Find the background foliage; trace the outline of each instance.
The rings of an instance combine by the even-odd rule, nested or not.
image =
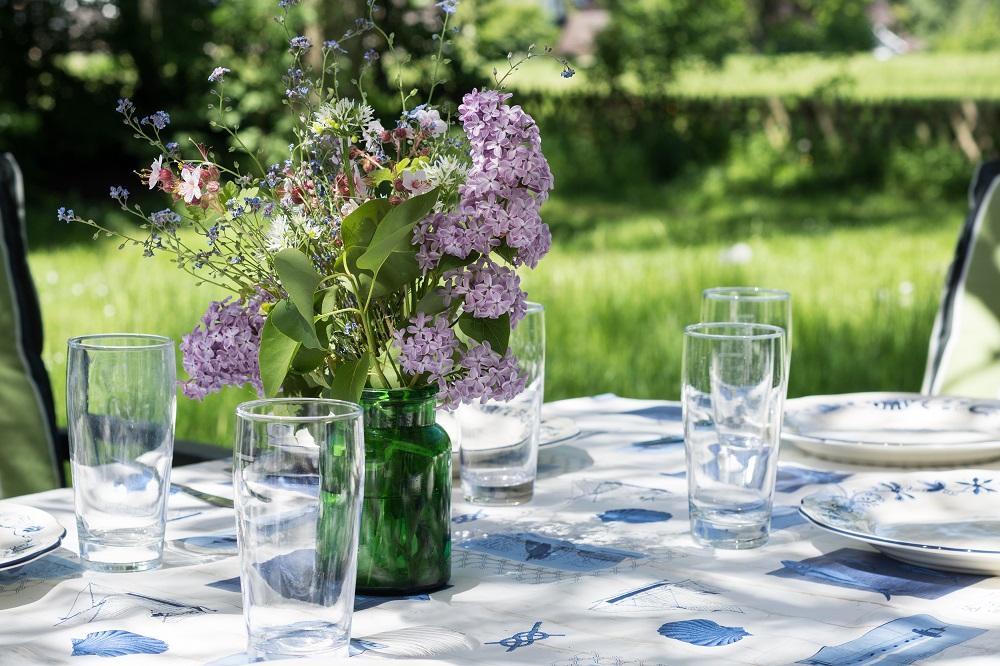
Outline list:
[[[457,18],[461,28],[447,50],[445,103],[487,82],[509,52],[558,43],[564,20],[595,8],[609,10],[610,21],[594,50],[574,59],[577,77],[562,80],[554,63],[533,59],[513,79],[514,100],[538,120],[558,189],[542,212],[556,238],[554,253],[524,278],[532,297],[549,305],[549,399],[605,391],[638,397],[676,397],[680,326],[695,319],[697,294],[703,287],[739,283],[791,288],[796,296],[796,343],[791,394],[918,388],[938,293],[964,211],[964,189],[976,161],[996,156],[1000,126],[1000,6],[990,0],[538,0],[462,0]],[[283,32],[273,24],[277,0],[0,0],[0,151],[14,152],[26,174],[32,255],[48,332],[46,361],[59,387],[66,337],[100,329],[160,332],[179,338],[218,294],[185,278],[166,262],[148,262],[109,243],[93,243],[89,229],[57,223],[54,210],[63,205],[116,224],[129,224],[107,199],[108,186],[126,185],[140,203],[146,194],[133,173],[156,156],[128,137],[114,109],[119,98],[131,97],[146,115],[162,108],[171,114],[170,140],[207,142],[221,155],[228,140],[208,129],[209,71],[228,66],[229,117],[250,144],[280,155],[289,122],[280,81],[287,65]],[[399,51],[412,57],[402,74],[409,83],[430,66],[436,14],[429,0],[383,0],[383,24],[395,33]],[[296,29],[318,41],[340,37],[364,11],[364,0],[303,0]],[[181,436],[227,442],[235,393],[181,406]],[[891,29],[918,50],[883,62],[872,57],[873,28],[888,16]],[[387,58],[365,90],[383,115],[398,107]],[[385,45],[368,38],[350,44],[350,62]]]

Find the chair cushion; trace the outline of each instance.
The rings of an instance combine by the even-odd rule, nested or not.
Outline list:
[[[0,155],[0,273],[0,457],[0,497],[9,497],[58,487],[64,483],[64,470],[57,462],[55,417],[51,386],[42,359],[43,338],[40,308],[29,270],[24,224],[23,187],[19,168],[10,154]]]
[[[923,393],[1000,399],[1000,246],[1000,162],[988,162],[978,169],[970,187],[970,211],[960,235],[954,261],[949,271],[944,292],[933,330],[923,388]]]

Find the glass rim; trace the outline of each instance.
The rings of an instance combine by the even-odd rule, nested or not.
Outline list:
[[[174,348],[175,343],[173,339],[169,337],[155,334],[131,333],[102,333],[73,336],[67,340],[67,346],[72,349],[91,350],[135,351],[169,348]],[[126,341],[133,341],[139,344],[134,344]]]
[[[705,289],[701,292],[704,298],[712,300],[736,300],[759,301],[777,301],[790,300],[791,295],[788,291],[776,289],[755,287],[715,287]]]
[[[343,400],[324,398],[291,397],[258,399],[244,402],[237,405],[235,412],[238,417],[250,421],[286,422],[291,423],[305,423],[330,420],[343,421],[363,417],[364,409],[358,404]],[[286,405],[292,404],[319,404],[337,408],[342,411],[331,410],[331,413],[309,416],[280,415],[260,413],[251,410],[267,406]]]
[[[703,339],[753,339],[762,340],[782,338],[786,335],[786,330],[778,326],[748,322],[703,322],[689,325],[684,328],[685,336]],[[744,335],[736,332],[726,333],[719,332],[715,333],[709,331],[716,328],[721,329],[727,328],[748,330]]]
[[[543,304],[537,302],[529,301],[525,301],[526,310],[526,314],[533,313],[544,312],[545,308]]]

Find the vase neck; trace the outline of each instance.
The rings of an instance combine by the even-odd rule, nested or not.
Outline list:
[[[365,426],[371,428],[392,428],[428,426],[436,423],[435,411],[438,392],[436,388],[421,388],[417,389],[364,389],[360,403],[364,411]]]

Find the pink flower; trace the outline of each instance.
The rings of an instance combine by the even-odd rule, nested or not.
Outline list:
[[[402,187],[414,196],[428,192],[433,188],[433,186],[426,172],[422,170],[410,171],[412,170],[404,170],[401,175]]]
[[[182,170],[182,182],[178,184],[178,195],[182,197],[186,203],[191,203],[196,199],[200,199],[201,195],[201,167],[184,166]]]
[[[148,186],[151,191],[160,180],[160,174],[162,167],[163,156],[162,154],[154,160],[151,166],[151,171]]]

